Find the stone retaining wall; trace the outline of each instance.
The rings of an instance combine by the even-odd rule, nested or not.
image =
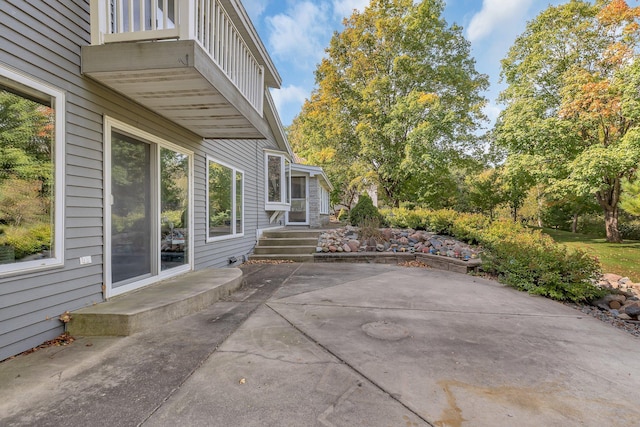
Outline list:
[[[327,253],[318,253],[314,254],[314,262],[339,263],[337,262],[355,263],[400,264],[404,262],[414,261],[418,261],[432,268],[466,274],[478,271],[481,265],[481,259],[472,259],[467,261],[435,255],[419,253],[415,254],[409,253],[367,252],[351,252],[333,253],[329,252]]]

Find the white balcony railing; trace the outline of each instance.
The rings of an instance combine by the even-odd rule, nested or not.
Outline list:
[[[91,0],[91,43],[95,45],[118,42],[160,40],[173,39],[196,40],[218,66],[259,113],[262,114],[264,89],[264,70],[255,58],[227,13],[218,0]]]

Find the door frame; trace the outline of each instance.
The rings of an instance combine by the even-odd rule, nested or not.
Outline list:
[[[163,139],[157,136],[121,121],[105,115],[103,129],[104,158],[103,169],[104,202],[103,217],[104,242],[103,269],[104,283],[103,290],[105,299],[131,291],[186,272],[194,269],[194,173],[193,169],[194,155],[192,151]],[[152,184],[152,205],[153,215],[159,216],[152,219],[153,236],[151,236],[152,256],[157,256],[156,269],[149,277],[113,288],[111,267],[112,263],[111,254],[112,248],[111,203],[112,191],[111,187],[112,171],[111,142],[113,130],[130,136],[151,145],[158,154],[152,157],[156,164],[152,169],[155,173]],[[187,248],[189,259],[187,264],[167,270],[162,271],[160,267],[160,201],[160,184],[159,180],[160,168],[159,148],[166,148],[187,156],[189,169],[188,178],[188,235],[189,239]]]
[[[288,225],[309,225],[309,220],[310,216],[309,207],[310,206],[309,199],[309,185],[310,177],[305,174],[298,174],[292,173],[291,179],[296,178],[305,178],[305,222],[291,222],[289,219],[290,211],[286,211],[285,224]],[[291,204],[293,208],[293,202],[294,198],[292,193],[291,196]],[[293,192],[293,185],[291,188],[291,192]]]

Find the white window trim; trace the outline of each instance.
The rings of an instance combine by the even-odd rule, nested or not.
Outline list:
[[[285,153],[271,150],[264,150],[265,153],[264,160],[265,171],[264,176],[265,179],[264,184],[265,211],[289,211],[291,206],[290,199],[291,178],[292,172],[291,163],[292,165],[291,159]],[[283,202],[269,202],[268,182],[269,178],[268,161],[269,156],[280,157],[281,165],[281,172],[280,176],[282,185],[281,186],[281,199]],[[286,171],[286,161],[289,161],[289,166],[288,183],[286,179],[287,176]]]
[[[54,252],[53,257],[46,259],[0,265],[0,276],[25,273],[55,267],[63,267],[65,250],[64,246],[65,190],[65,121],[66,111],[65,92],[11,68],[0,63],[0,77],[10,81],[5,83],[10,87],[13,81],[15,89],[23,92],[37,91],[39,95],[47,95],[52,98],[51,102],[54,113],[55,126],[54,133],[54,153],[53,157],[54,167],[54,209],[53,222],[54,238],[53,242]]]
[[[108,116],[104,116],[104,207],[104,237],[104,269],[105,299],[132,291],[184,273],[194,269],[194,197],[193,193],[194,181],[193,162],[194,152],[172,143],[136,127]],[[113,131],[128,134],[145,142],[154,144],[159,148],[166,148],[188,156],[189,175],[188,180],[189,190],[188,199],[189,209],[188,230],[189,240],[188,245],[189,263],[182,266],[163,271],[158,268],[157,274],[137,281],[113,288],[111,273],[111,236],[112,232],[111,223],[111,170],[112,166],[111,157],[111,136]],[[155,196],[156,210],[160,210],[159,186]],[[156,167],[159,171],[159,157],[158,155]]]
[[[245,175],[244,171],[208,155],[206,157],[206,170],[207,174],[206,187],[206,242],[208,243],[244,237],[245,231]],[[232,221],[231,234],[220,236],[210,237],[209,222],[209,162],[213,162],[232,170],[233,177],[232,182]],[[236,226],[237,217],[236,216],[236,195],[237,187],[236,174],[238,173],[242,174],[242,194],[241,196],[242,210],[241,214],[242,218],[242,229],[240,233],[237,233]]]
[[[320,214],[327,215],[329,214],[330,196],[329,192],[324,186],[320,185]]]

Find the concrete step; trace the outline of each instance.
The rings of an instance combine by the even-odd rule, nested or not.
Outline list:
[[[313,246],[313,247],[317,246],[318,240],[318,236],[310,238],[288,238],[290,237],[282,238],[261,238],[258,244],[261,246]]]
[[[254,253],[259,255],[270,254],[314,254],[316,247],[315,245],[311,246],[264,246],[261,244],[254,248]]]
[[[265,238],[314,238],[317,240],[322,232],[318,230],[268,230],[263,232],[262,237]]]
[[[78,310],[71,313],[71,319],[67,325],[67,331],[73,336],[125,336],[148,329],[166,322],[198,312],[238,289],[242,283],[242,271],[237,268],[211,268],[189,273],[165,280],[133,292],[117,296],[108,301]]]
[[[295,262],[314,262],[314,254],[253,254],[249,256],[249,260],[287,260]]]

